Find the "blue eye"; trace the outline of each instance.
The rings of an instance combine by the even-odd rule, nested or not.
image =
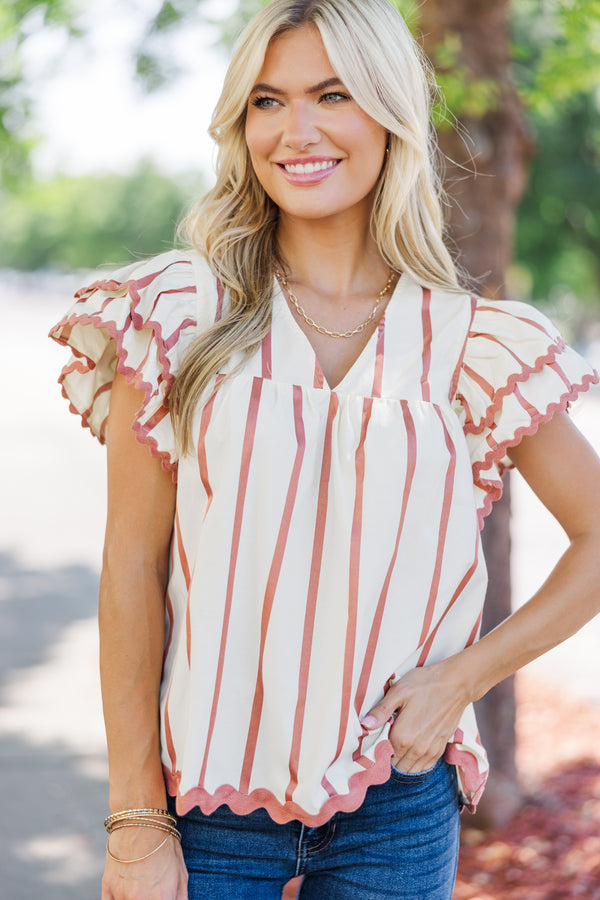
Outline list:
[[[258,96],[251,101],[253,106],[260,109],[270,109],[274,107],[278,102],[275,98],[266,96],[262,97]]]
[[[351,99],[349,95],[339,92],[329,92],[321,96],[320,100],[329,103],[334,103]]]

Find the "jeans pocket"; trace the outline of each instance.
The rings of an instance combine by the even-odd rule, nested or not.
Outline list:
[[[434,765],[420,772],[414,773],[410,773],[404,772],[397,768],[391,763],[391,777],[393,780],[411,784],[421,783],[434,773],[444,762],[444,758],[442,755],[435,763]]]

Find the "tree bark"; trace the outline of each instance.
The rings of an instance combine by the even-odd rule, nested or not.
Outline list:
[[[499,299],[506,297],[506,276],[512,254],[515,214],[526,184],[532,146],[521,105],[512,81],[510,51],[509,0],[482,3],[478,0],[427,0],[420,6],[420,26],[425,51],[436,65],[436,49],[450,32],[458,37],[460,44],[458,63],[477,79],[492,79],[498,85],[498,99],[495,106],[479,118],[462,116],[454,128],[441,129],[438,136],[440,149],[446,158],[444,185],[450,201],[447,219],[449,237],[456,250],[458,264],[476,280],[478,293]],[[504,823],[522,802],[515,760],[515,703],[513,679],[506,679],[477,704],[481,735],[490,759],[491,770],[488,786],[480,805],[477,824],[488,826]],[[488,519],[483,535],[484,550],[490,578],[484,613],[483,630],[488,631],[509,614],[511,607],[510,576],[509,490],[506,482],[504,496]]]

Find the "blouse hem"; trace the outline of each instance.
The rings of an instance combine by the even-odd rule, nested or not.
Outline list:
[[[244,795],[231,785],[222,785],[212,794],[202,787],[193,788],[183,794],[179,793],[181,773],[172,771],[166,765],[163,769],[168,793],[176,799],[176,807],[178,815],[184,815],[197,805],[205,815],[209,815],[224,803],[237,815],[246,815],[263,807],[277,824],[285,824],[296,819],[309,827],[317,827],[324,824],[337,812],[353,812],[362,805],[367,790],[371,785],[382,784],[390,778],[393,750],[390,740],[384,740],[375,747],[375,763],[362,756],[363,761],[370,766],[364,771],[355,773],[350,779],[348,794],[336,794],[328,799],[317,813],[310,814],[294,801],[281,802],[267,788],[258,788]]]
[[[480,773],[476,756],[468,750],[459,748],[455,743],[450,743],[447,747],[444,757],[447,763],[455,766],[459,773],[461,786],[460,795],[461,802],[466,810],[472,814],[476,812],[477,806],[486,786],[489,770]]]
[[[329,798],[317,813],[310,814],[294,801],[280,802],[271,791],[265,788],[258,788],[245,795],[231,785],[222,785],[212,794],[204,788],[198,786],[180,794],[181,772],[162,766],[168,793],[175,798],[177,814],[183,816],[196,806],[206,815],[210,815],[221,805],[226,804],[236,815],[246,815],[263,808],[277,824],[284,824],[296,819],[309,827],[317,827],[326,823],[337,812],[352,813],[362,805],[368,788],[385,782],[390,778],[393,749],[390,740],[384,740],[375,747],[375,762],[362,758],[370,767],[364,771],[355,773],[350,779],[348,794],[337,794]],[[475,755],[467,749],[462,749],[451,743],[447,747],[444,757],[446,762],[457,767],[460,771],[465,796],[461,793],[461,800],[468,811],[474,812],[485,787],[488,771],[480,773]]]

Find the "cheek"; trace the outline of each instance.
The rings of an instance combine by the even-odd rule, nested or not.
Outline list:
[[[383,163],[387,141],[387,132],[369,119],[356,118],[347,124],[346,133],[357,153],[361,158],[361,165],[371,169],[380,169]]]
[[[260,162],[261,157],[269,155],[272,149],[273,140],[271,136],[271,130],[264,118],[258,121],[250,112],[246,120],[245,133],[245,139],[251,156],[256,163]]]

